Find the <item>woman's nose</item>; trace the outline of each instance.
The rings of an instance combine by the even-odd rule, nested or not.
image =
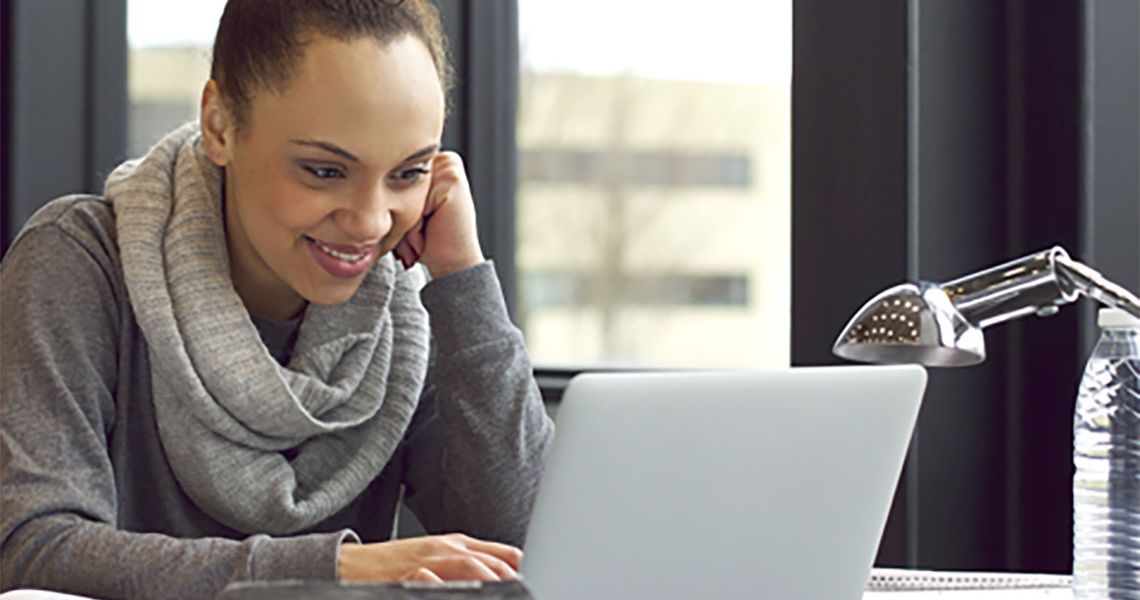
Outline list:
[[[352,236],[357,243],[376,243],[386,236],[393,226],[393,214],[394,208],[393,199],[388,197],[384,189],[372,189],[364,193],[348,206],[340,211],[339,225],[347,233]]]

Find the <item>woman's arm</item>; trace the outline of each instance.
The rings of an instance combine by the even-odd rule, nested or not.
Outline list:
[[[430,282],[420,295],[430,315],[433,352],[421,408],[408,434],[404,474],[407,503],[431,532],[461,531],[470,535],[518,545],[523,543],[546,451],[553,435],[553,425],[546,414],[520,331],[510,322],[492,263],[486,262]]]
[[[66,214],[73,204],[57,204],[35,218],[39,222],[13,245],[0,268],[0,353],[0,407],[0,589],[32,587],[103,597],[211,597],[228,582],[242,579],[335,578],[339,545],[351,532],[276,539],[258,535],[242,540],[214,538],[180,539],[164,535],[118,530],[118,494],[107,441],[115,427],[117,394],[131,386],[118,378],[122,319],[133,318],[120,312],[122,287],[114,261],[114,243],[107,233],[107,212],[87,211],[80,217]]]

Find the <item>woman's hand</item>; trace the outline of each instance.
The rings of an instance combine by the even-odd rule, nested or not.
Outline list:
[[[460,534],[420,537],[374,544],[342,544],[337,565],[340,582],[438,581],[461,580],[499,581],[517,579],[522,557],[522,551],[509,545],[479,540]]]
[[[417,262],[422,262],[434,279],[482,262],[484,259],[478,239],[474,203],[462,160],[457,153],[446,151],[438,154],[433,160],[431,168],[431,182],[422,217],[397,246],[395,252],[406,268]]]

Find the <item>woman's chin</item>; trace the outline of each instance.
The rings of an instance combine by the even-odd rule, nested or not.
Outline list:
[[[375,252],[360,264],[351,263],[344,265],[352,269],[353,273],[344,273],[330,272],[326,265],[321,265],[316,259],[308,267],[303,288],[295,287],[301,296],[309,303],[328,306],[344,304],[353,297],[362,284],[369,271],[375,266],[376,261]],[[315,257],[309,256],[310,261]]]
[[[363,280],[350,284],[347,282],[342,282],[337,285],[332,285],[320,286],[310,290],[310,293],[302,295],[308,303],[326,306],[332,306],[344,304],[350,300],[359,288]]]

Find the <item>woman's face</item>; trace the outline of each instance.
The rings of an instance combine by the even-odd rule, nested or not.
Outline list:
[[[246,131],[236,136],[231,119],[212,120],[208,89],[203,102],[203,129],[219,130],[204,133],[213,162],[226,166],[226,226],[231,269],[236,289],[250,311],[264,317],[283,320],[296,314],[307,301],[319,304],[340,304],[351,298],[376,260],[393,249],[421,216],[431,180],[430,165],[439,148],[444,118],[444,100],[436,69],[427,48],[415,36],[405,36],[386,45],[365,37],[346,42],[318,36],[308,43],[303,58],[283,94],[263,89],[250,102]]]

